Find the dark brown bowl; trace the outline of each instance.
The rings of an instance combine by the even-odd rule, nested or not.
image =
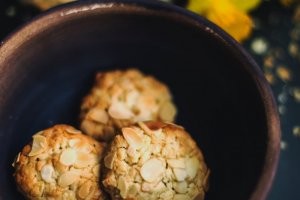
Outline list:
[[[120,68],[136,67],[147,73],[155,76],[169,85],[179,109],[178,123],[186,127],[203,150],[208,164],[212,172],[207,200],[219,199],[242,200],[265,200],[272,183],[279,158],[280,129],[278,115],[271,91],[261,71],[253,60],[238,43],[216,26],[202,18],[178,7],[154,1],[119,0],[76,3],[54,9],[36,18],[9,36],[1,46],[0,51],[0,164],[0,199],[21,199],[12,177],[13,170],[11,166],[14,157],[29,140],[35,132],[57,123],[67,123],[78,127],[78,113],[81,100],[91,86],[95,72]]]

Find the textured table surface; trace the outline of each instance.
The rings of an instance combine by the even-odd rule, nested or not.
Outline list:
[[[285,199],[292,200],[296,200],[300,199],[300,175],[298,171],[300,170],[300,159],[298,153],[300,153],[300,68],[299,64],[300,60],[300,54],[298,50],[300,43],[300,8],[297,16],[296,7],[290,8],[286,8],[273,0],[271,1],[266,1],[256,10],[251,14],[255,22],[255,30],[251,37],[243,45],[253,56],[266,75],[269,80],[278,104],[278,108],[281,116],[282,130],[281,156],[277,176],[274,184],[268,199],[271,200],[281,200]],[[20,5],[16,0],[7,0],[0,3],[0,40],[17,27],[30,19],[40,12],[36,9]]]
[[[276,3],[270,1],[265,3],[257,10],[253,14],[257,22],[257,28],[251,38],[244,45],[262,68],[270,80],[274,95],[276,99],[281,119],[282,133],[281,154],[278,172],[271,192],[268,199],[273,200],[279,200],[286,199],[295,200],[300,199],[300,192],[299,188],[300,180],[300,176],[299,172],[300,166],[300,161],[299,157],[300,149],[300,93],[300,68],[299,63],[300,59],[300,55],[298,51],[300,38],[300,23],[299,19],[300,9],[293,8],[287,9]],[[259,56],[255,50],[255,42],[262,41],[267,47],[266,53]]]

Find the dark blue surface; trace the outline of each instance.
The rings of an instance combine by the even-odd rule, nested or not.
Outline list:
[[[299,172],[300,168],[300,161],[299,157],[300,149],[300,138],[293,135],[293,127],[294,127],[300,124],[300,105],[289,92],[296,87],[300,87],[300,74],[299,57],[298,59],[291,56],[288,50],[288,46],[292,42],[298,45],[300,44],[299,40],[295,40],[291,38],[291,31],[298,25],[293,20],[294,11],[295,7],[290,8],[286,8],[274,1],[270,2],[265,2],[259,9],[252,13],[258,22],[259,26],[254,32],[252,36],[244,45],[246,48],[253,56],[262,69],[266,70],[264,63],[264,59],[267,55],[258,55],[253,52],[251,45],[255,38],[264,38],[269,45],[269,49],[265,54],[280,54],[274,57],[274,66],[270,69],[276,80],[271,86],[278,105],[282,110],[280,115],[282,130],[282,140],[286,147],[282,148],[278,171],[273,187],[268,199],[271,200],[300,200],[300,192],[299,188],[300,182],[300,176]],[[279,66],[284,66],[289,69],[292,75],[292,79],[289,81],[282,81],[276,75],[276,68]],[[277,98],[281,95],[286,96],[284,100]]]

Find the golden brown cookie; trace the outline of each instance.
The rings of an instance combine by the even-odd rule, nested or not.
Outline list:
[[[100,162],[105,145],[100,143],[70,126],[64,125],[57,125],[53,127],[37,133],[33,137],[32,143],[26,145],[16,158],[13,164],[15,168],[14,176],[19,190],[23,193],[26,198],[33,200],[81,200],[85,199],[94,200],[105,199],[103,194],[99,186]]]
[[[136,70],[130,69],[125,71],[116,70],[97,74],[95,83],[89,94],[84,98],[81,108],[81,129],[89,135],[99,140],[110,141],[115,134],[115,129],[131,125],[139,121],[150,121],[148,120],[173,122],[176,114],[176,109],[172,101],[171,95],[167,86],[157,80],[151,76],[147,76]]]
[[[104,159],[104,164],[105,168],[103,181],[103,185],[110,194],[113,199],[148,200],[152,199],[171,200],[186,200],[193,199],[202,200],[208,187],[208,183],[209,171],[204,161],[203,155],[192,138],[183,128],[176,125],[157,122],[151,122],[145,123],[139,122],[138,125],[122,128],[122,134],[116,136],[112,142]]]

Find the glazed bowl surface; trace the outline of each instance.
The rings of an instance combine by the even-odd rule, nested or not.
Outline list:
[[[279,155],[280,131],[277,110],[269,87],[261,71],[253,60],[238,43],[216,26],[202,18],[183,9],[167,4],[154,1],[121,0],[77,2],[53,9],[41,15],[17,30],[3,41],[0,48],[0,172],[0,199],[22,199],[16,188],[12,175],[13,171],[11,165],[15,156],[37,131],[61,123],[78,126],[79,109],[82,98],[90,89],[96,72],[115,69],[136,68],[159,79],[169,85],[178,109],[177,123],[185,127],[192,135],[204,153],[207,164],[211,170],[210,187],[206,199],[255,200],[266,199],[275,174]]]

